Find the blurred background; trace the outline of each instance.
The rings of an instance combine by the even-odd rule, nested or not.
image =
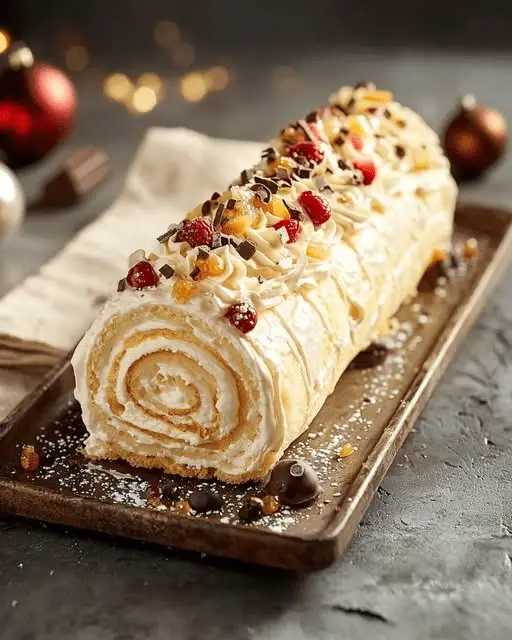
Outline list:
[[[45,60],[65,72],[77,89],[77,116],[71,135],[42,160],[16,172],[29,203],[36,201],[42,184],[72,151],[85,145],[99,145],[108,155],[112,164],[111,176],[86,198],[65,210],[41,210],[31,206],[21,231],[0,253],[0,293],[5,292],[55,253],[80,228],[104,210],[121,190],[123,177],[144,132],[151,126],[185,126],[215,136],[263,140],[277,132],[283,125],[318,106],[337,86],[367,78],[394,92],[398,99],[419,110],[439,132],[461,95],[471,91],[482,102],[499,108],[508,120],[512,115],[511,39],[509,27],[512,7],[501,0],[488,0],[483,3],[452,0],[406,3],[401,0],[345,2],[338,0],[296,1],[284,0],[192,0],[178,2],[174,0],[11,0],[0,7],[0,64],[5,63],[11,42],[21,39],[29,45],[37,62]],[[465,195],[494,204],[508,204],[508,163],[502,163],[484,182],[465,187]]]

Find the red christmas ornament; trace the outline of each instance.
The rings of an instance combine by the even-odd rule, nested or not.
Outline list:
[[[73,84],[65,74],[49,64],[34,62],[32,54],[28,47],[16,47],[9,56],[9,66],[0,76],[0,149],[4,154],[9,165],[22,166],[38,161],[53,149],[69,132],[75,120],[77,101]]]

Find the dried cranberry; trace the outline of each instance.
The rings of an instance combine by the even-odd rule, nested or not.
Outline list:
[[[247,333],[254,329],[257,323],[258,318],[256,309],[254,307],[250,302],[242,302],[234,304],[227,312],[226,316],[230,323],[243,333]]]
[[[353,161],[353,167],[361,172],[363,176],[363,185],[370,185],[374,180],[376,176],[376,167],[373,161],[367,158]]]
[[[298,199],[299,204],[301,205],[315,226],[320,225],[328,221],[331,216],[331,213],[329,205],[326,199],[320,195],[308,190],[303,192]]]
[[[289,155],[294,159],[300,163],[302,158],[315,164],[319,163],[322,161],[324,154],[313,141],[301,141],[289,147]]]
[[[182,228],[177,235],[176,240],[178,242],[187,242],[193,248],[202,245],[210,246],[213,238],[213,233],[210,221],[203,217],[185,221]]]
[[[160,279],[150,263],[144,260],[136,263],[128,272],[126,280],[129,286],[136,289],[141,289],[156,286]]]
[[[286,229],[288,235],[288,239],[287,243],[292,243],[296,242],[300,234],[300,224],[297,220],[291,219],[286,219],[280,221],[273,225],[273,228],[277,230],[278,229],[282,228]]]

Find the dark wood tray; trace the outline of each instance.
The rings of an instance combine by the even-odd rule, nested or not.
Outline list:
[[[344,550],[387,470],[454,353],[508,262],[512,241],[511,214],[483,207],[465,206],[457,209],[455,242],[461,243],[471,235],[479,240],[479,255],[461,269],[444,285],[425,288],[412,303],[403,306],[398,315],[400,327],[383,362],[379,351],[362,354],[345,374],[306,434],[290,447],[289,454],[310,461],[319,475],[323,490],[320,500],[305,509],[282,511],[252,524],[242,524],[236,515],[244,496],[258,491],[257,486],[231,487],[221,483],[176,479],[184,500],[197,487],[213,486],[226,500],[222,512],[214,515],[178,515],[168,503],[156,508],[146,500],[146,488],[160,479],[160,472],[135,469],[123,463],[91,464],[79,454],[85,433],[78,406],[73,398],[73,375],[68,360],[55,372],[0,425],[0,512],[89,529],[292,570],[311,570],[328,566]],[[24,472],[20,465],[21,445],[34,444],[41,454],[41,466],[36,472]],[[344,443],[350,443],[356,451],[342,460],[337,452]]]

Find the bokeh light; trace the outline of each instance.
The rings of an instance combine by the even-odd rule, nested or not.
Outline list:
[[[180,80],[180,91],[184,99],[189,102],[200,102],[206,95],[208,91],[207,81],[204,74],[200,72],[192,72],[183,76]]]
[[[151,111],[158,103],[157,95],[153,89],[147,86],[141,86],[134,90],[131,100],[131,106],[135,112],[143,114]]]
[[[212,67],[205,72],[205,78],[207,85],[208,91],[221,91],[225,89],[228,85],[230,81],[230,72],[228,68],[224,66],[219,65]]]
[[[160,21],[156,23],[153,32],[153,37],[158,46],[164,49],[171,49],[180,39],[180,31],[178,26],[175,22],[169,21]]]
[[[164,83],[161,77],[155,73],[151,72],[147,72],[140,75],[137,81],[137,85],[140,87],[149,87],[156,95],[158,100],[160,101],[164,93]]]
[[[9,33],[4,30],[0,29],[0,54],[2,54],[6,52],[9,47],[11,43],[11,39]]]
[[[274,85],[278,90],[285,91],[290,90],[298,84],[299,77],[296,71],[293,67],[286,65],[279,65],[272,70],[272,81]]]
[[[182,67],[187,67],[192,65],[195,59],[195,48],[191,43],[187,42],[177,42],[172,48],[171,53],[171,57],[173,62],[175,66]]]
[[[66,50],[65,57],[65,61],[67,66],[71,71],[78,72],[84,71],[89,64],[90,58],[88,51],[83,45],[73,45]]]
[[[125,74],[119,73],[115,73],[106,77],[103,82],[103,91],[105,96],[117,102],[125,102],[132,94],[134,89],[133,84],[129,78]]]

